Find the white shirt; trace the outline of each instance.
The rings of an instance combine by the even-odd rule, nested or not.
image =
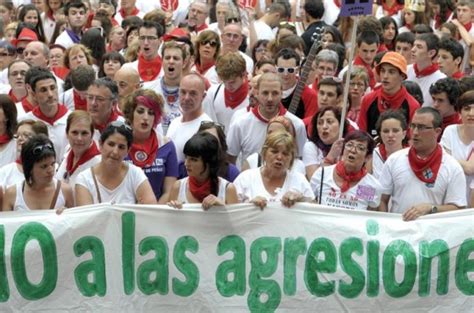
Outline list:
[[[323,152],[311,141],[308,140],[305,144],[304,146],[303,155],[303,161],[305,166],[318,165],[319,165],[323,162],[324,158]]]
[[[183,150],[186,143],[198,130],[200,126],[202,121],[212,121],[210,117],[206,114],[202,113],[199,117],[191,121],[185,122],[182,121],[182,117],[176,118],[172,121],[168,129],[167,136],[174,142],[176,150],[178,162],[184,161],[184,155]]]
[[[77,176],[82,172],[97,164],[101,161],[101,154],[95,156],[91,159],[77,167],[77,168],[71,176],[68,176],[66,170],[67,162],[67,158],[71,151],[72,150],[68,150],[64,156],[63,160],[60,164],[55,176],[56,179],[62,180],[69,184],[73,189],[76,183]]]
[[[409,164],[408,157],[409,148],[405,148],[392,154],[385,163],[379,180],[382,186],[382,194],[391,195],[392,205],[388,212],[403,213],[414,205],[422,203],[430,203],[435,205],[454,204],[461,207],[467,205],[466,196],[466,180],[462,168],[452,156],[443,151],[441,165],[434,185],[425,183],[419,180],[415,175]]]
[[[250,169],[240,173],[233,183],[236,188],[238,196],[240,202],[248,202],[258,196],[264,197],[266,199],[270,202],[280,201],[287,191],[292,191],[299,192],[303,194],[305,198],[314,199],[314,194],[308,182],[303,174],[288,171],[282,187],[274,189],[275,195],[272,195],[265,187],[262,178],[260,168],[253,169]]]
[[[422,106],[425,107],[427,106],[432,107],[433,105],[433,100],[429,91],[430,86],[438,80],[446,77],[446,75],[439,70],[427,76],[420,77],[416,77],[414,69],[414,64],[407,65],[407,80],[411,80],[419,84],[422,91],[423,95],[424,102]]]
[[[332,165],[324,167],[324,176],[322,177],[322,167],[320,167],[316,170],[311,179],[311,187],[317,198],[322,193],[321,202],[321,204],[333,207],[350,209],[353,210],[367,210],[368,207],[377,208],[380,204],[382,189],[380,184],[377,179],[368,173],[356,184],[343,193],[340,188],[336,183],[334,179],[336,165]],[[321,177],[322,179],[322,192],[321,191]]]
[[[115,189],[111,190],[102,185],[97,179],[97,181],[102,203],[137,204],[136,193],[139,187],[147,178],[142,169],[132,164],[128,163],[128,168],[127,172],[121,183]],[[76,180],[76,184],[80,185],[87,189],[91,194],[95,204],[99,203],[95,184],[92,176],[91,167],[79,174]]]
[[[65,29],[56,39],[54,43],[60,45],[67,49],[75,44],[69,35]]]
[[[24,174],[19,170],[16,162],[12,162],[0,168],[0,186],[4,186],[4,190],[9,186],[13,185],[22,181],[25,179]]]
[[[274,39],[275,39],[275,35],[272,29],[269,25],[264,22],[260,20],[256,20],[254,23],[255,30],[257,35],[257,40],[263,40],[265,39],[270,41]]]
[[[0,152],[0,167],[4,166],[12,162],[15,162],[16,158],[16,141],[17,140],[13,139],[1,147]]]

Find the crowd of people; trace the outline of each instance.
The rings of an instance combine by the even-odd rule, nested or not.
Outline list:
[[[139,204],[165,204],[180,209],[187,203],[201,203],[203,209],[238,203],[252,203],[263,209],[271,202],[280,202],[288,208],[301,201],[352,210],[372,210],[400,214],[407,222],[423,215],[474,207],[474,0],[404,0],[377,0],[372,15],[357,19],[340,16],[341,2],[334,0],[280,0],[251,3],[228,0],[182,0],[178,1],[120,0],[0,0],[0,207],[2,211],[56,210],[100,203]],[[343,92],[346,82],[350,86],[348,95]],[[351,40],[352,29],[356,28],[356,39]]]

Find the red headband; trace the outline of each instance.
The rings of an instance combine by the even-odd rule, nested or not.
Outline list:
[[[145,96],[138,96],[136,99],[138,103],[154,111],[155,114],[155,118],[153,124],[153,129],[157,126],[161,119],[162,114],[160,105],[152,99],[149,98]]]

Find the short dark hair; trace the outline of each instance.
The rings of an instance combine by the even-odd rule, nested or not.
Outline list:
[[[118,99],[119,92],[118,89],[117,83],[108,77],[102,77],[97,79],[92,82],[91,86],[93,85],[98,87],[103,86],[110,90],[112,95],[112,97],[114,100]]]
[[[441,128],[442,126],[442,117],[438,110],[432,107],[421,107],[415,111],[415,114],[431,114],[433,117],[433,126],[436,128]]]
[[[76,90],[80,91],[84,91],[88,89],[88,88],[94,80],[95,78],[95,71],[91,66],[87,65],[80,65],[75,69],[71,71],[71,81],[72,85]]]
[[[21,158],[22,162],[25,181],[30,186],[33,182],[32,171],[35,163],[39,162],[49,157],[56,157],[54,145],[50,139],[46,136],[42,134],[35,135],[26,141],[21,150]]]
[[[313,18],[317,19],[321,19],[323,16],[325,11],[323,2],[320,0],[306,0],[304,5],[304,9],[306,13],[307,14]]]
[[[141,28],[145,28],[147,29],[154,28],[156,31],[158,38],[160,38],[163,36],[164,30],[163,32],[163,27],[158,23],[151,21],[145,20],[139,29],[139,34]]]
[[[474,104],[474,90],[470,90],[462,94],[460,98],[458,100],[456,105],[456,109],[459,113],[461,111],[464,106],[468,106],[472,104]]]
[[[121,27],[126,30],[128,30],[129,27],[133,27],[136,26],[139,28],[143,25],[143,21],[140,17],[136,16],[129,16],[124,19],[123,19],[121,23]]]
[[[87,7],[84,2],[83,2],[80,0],[72,0],[64,5],[64,12],[65,16],[67,16],[69,15],[69,11],[71,8],[75,8],[79,9],[82,8],[86,11],[87,11]]]
[[[373,151],[375,147],[375,143],[373,139],[367,132],[360,130],[354,130],[346,135],[344,138],[344,148],[346,144],[346,143],[353,140],[357,141],[366,142],[367,144],[366,156],[371,155],[372,155]]]
[[[408,127],[408,122],[401,110],[393,110],[389,109],[381,113],[378,119],[377,118],[376,127],[377,132],[380,136],[382,124],[385,120],[392,119],[398,120],[402,129],[402,130],[406,131]],[[406,135],[405,137],[402,142],[402,143],[407,144],[408,142],[408,138]]]
[[[50,79],[54,80],[56,83],[56,79],[52,73],[47,69],[40,67],[31,67],[27,72],[25,76],[25,84],[27,81],[26,79],[29,73],[33,73],[32,74],[29,78],[28,83],[31,87],[33,91],[36,91],[36,86],[38,82],[43,80]]]
[[[460,94],[460,89],[458,81],[453,78],[449,77],[448,77],[443,78],[438,80],[430,86],[429,91],[431,95],[440,94],[444,92],[445,92],[448,98],[449,102],[451,106],[455,106],[458,98],[459,98]]]
[[[407,43],[411,45],[413,45],[415,40],[415,34],[411,32],[404,32],[399,34],[398,34],[396,38],[395,43],[400,42]]]
[[[437,56],[439,48],[439,44],[440,40],[439,40],[438,36],[433,33],[424,33],[416,36],[416,40],[424,41],[426,44],[428,52],[430,50],[435,50],[436,53],[435,54],[432,59],[433,59]]]
[[[380,44],[380,40],[379,36],[376,32],[372,31],[362,31],[357,37],[357,46],[359,46],[363,43],[365,43],[369,45],[375,44],[378,45]]]
[[[119,126],[115,125],[115,122],[110,123],[101,134],[100,139],[100,144],[104,144],[107,139],[112,135],[116,133],[118,133],[126,138],[127,144],[127,148],[128,150],[131,146],[133,141],[133,135],[132,128],[129,126],[124,122],[121,122],[115,121],[121,125]]]
[[[281,58],[284,60],[286,60],[295,59],[296,63],[296,67],[300,65],[300,57],[293,49],[289,48],[283,48],[275,55],[274,60],[274,61],[276,65],[278,63],[278,59]]]
[[[343,91],[343,89],[342,82],[338,81],[333,77],[325,77],[318,81],[318,89],[323,85],[335,86],[336,88],[336,92],[338,97],[342,95]]]
[[[431,33],[433,33],[433,29],[428,25],[424,24],[416,24],[413,28],[413,33],[416,35]]]
[[[448,37],[449,38],[444,38],[439,41],[438,49],[441,50],[441,49],[445,50],[451,54],[454,60],[460,57],[462,62],[462,60],[464,56],[464,49],[460,43],[456,40],[454,38]]]
[[[404,80],[402,83],[405,87],[409,94],[415,98],[421,106],[424,102],[423,94],[421,89],[418,83],[414,81],[408,80]]]
[[[463,94],[468,91],[473,90],[474,90],[474,76],[463,76],[459,81],[460,86],[461,90],[461,94]]]

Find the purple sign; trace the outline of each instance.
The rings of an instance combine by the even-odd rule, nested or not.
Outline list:
[[[373,0],[342,0],[342,4],[340,14],[340,16],[347,17],[347,16],[366,15],[371,15],[373,10]]]

